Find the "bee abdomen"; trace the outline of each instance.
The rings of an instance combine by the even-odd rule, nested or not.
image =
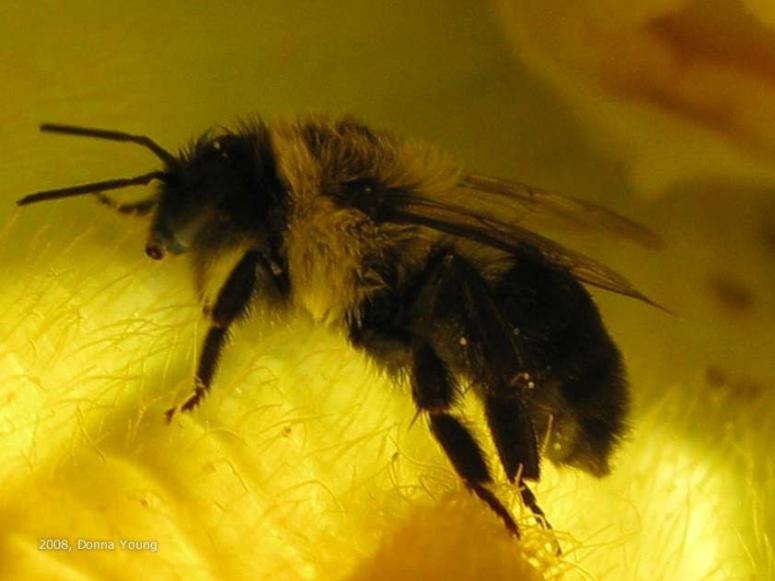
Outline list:
[[[494,286],[494,294],[502,312],[514,329],[525,368],[521,371],[530,373],[535,387],[527,393],[539,437],[543,440],[550,430],[545,455],[555,462],[574,466],[598,476],[607,475],[609,458],[626,431],[626,420],[629,409],[629,395],[624,366],[620,352],[612,340],[588,291],[567,272],[544,263],[539,256],[528,254],[517,258],[513,267],[504,273]]]
[[[574,437],[559,446],[550,439],[549,457],[555,456],[557,461],[578,467],[597,476],[606,475],[609,471],[609,457],[626,431],[626,419],[629,409],[629,394],[623,366],[619,352],[613,344],[602,340],[595,355],[585,360],[585,364],[580,374],[566,378],[560,385],[559,390],[565,400],[567,413],[559,415],[553,432],[557,434],[572,432]]]

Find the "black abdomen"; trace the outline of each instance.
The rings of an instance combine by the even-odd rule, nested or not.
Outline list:
[[[527,249],[514,258],[513,264],[492,280],[485,280],[474,260],[467,259],[451,247],[439,247],[431,254],[424,269],[399,287],[393,286],[373,297],[362,309],[361,317],[350,325],[350,339],[355,346],[365,349],[374,359],[390,370],[410,369],[413,337],[428,343],[456,376],[470,381],[474,390],[485,399],[519,398],[529,411],[539,444],[548,442],[543,454],[554,461],[576,466],[596,475],[608,473],[608,456],[624,431],[629,401],[621,355],[608,334],[588,291],[566,271],[547,263],[537,252]],[[384,280],[395,280],[387,269]]]
[[[525,254],[491,286],[493,298],[512,327],[526,372],[530,373],[534,388],[529,391],[529,404],[539,437],[552,427],[545,455],[553,460],[577,466],[597,475],[608,473],[608,457],[625,430],[625,421],[629,406],[629,397],[621,355],[604,326],[598,311],[588,291],[567,272],[548,265],[537,255]]]

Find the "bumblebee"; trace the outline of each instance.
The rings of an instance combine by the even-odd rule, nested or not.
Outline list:
[[[483,401],[488,428],[507,478],[518,486],[524,503],[546,527],[545,515],[525,481],[540,478],[541,456],[601,476],[609,472],[609,457],[626,430],[629,395],[621,354],[606,330],[585,283],[654,304],[619,274],[588,257],[563,246],[523,225],[525,216],[545,215],[588,224],[651,247],[659,240],[648,229],[599,206],[518,183],[464,171],[431,146],[375,130],[351,118],[304,117],[270,124],[258,119],[204,134],[174,155],[146,136],[66,125],[42,124],[41,131],[140,144],[160,159],[163,168],[142,175],[35,193],[18,200],[18,205],[87,194],[125,214],[150,215],[150,231],[144,251],[157,261],[169,254],[190,254],[195,283],[211,323],[201,351],[191,396],[165,414],[169,421],[177,411],[188,412],[200,404],[210,389],[230,330],[258,302],[277,310],[298,309],[337,329],[397,381],[407,381],[415,404],[464,483],[500,517],[511,534],[520,535],[515,519],[491,489],[492,474],[483,450],[454,407],[466,385]],[[104,192],[157,182],[155,193],[137,202],[119,203]],[[238,255],[215,295],[208,299],[207,286],[219,258]]]

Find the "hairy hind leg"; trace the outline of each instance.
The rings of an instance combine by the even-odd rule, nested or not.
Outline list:
[[[427,412],[432,433],[444,450],[456,471],[470,489],[494,511],[501,519],[510,533],[519,537],[519,529],[511,514],[492,491],[485,486],[492,481],[483,451],[471,433],[460,420],[453,416],[448,411],[454,401],[456,389],[453,379],[446,366],[427,342],[415,338],[413,348],[412,391],[415,402],[420,410]]]
[[[531,383],[531,376],[525,369],[530,363],[521,351],[506,317],[479,273],[463,260],[455,255],[449,262],[450,268],[456,270],[461,282],[467,315],[466,326],[473,339],[480,347],[484,356],[480,368],[474,371],[484,386],[484,403],[489,428],[505,473],[511,482],[517,482],[524,505],[530,509],[544,527],[552,528],[534,495],[525,483],[525,479],[536,480],[540,479],[540,455],[535,429],[526,400],[526,394],[536,386]]]
[[[526,393],[532,388],[530,375],[525,371],[526,361],[505,316],[479,272],[454,252],[444,252],[430,269],[418,299],[423,311],[432,318],[440,293],[444,291],[457,297],[461,311],[465,313],[464,326],[473,343],[479,346],[483,355],[480,369],[474,370],[477,380],[483,384],[485,410],[491,434],[507,477],[513,483],[518,476],[518,485],[523,502],[539,519],[540,523],[547,528],[551,527],[531,490],[527,486],[525,479],[539,480],[540,476],[540,455],[535,430],[526,401]]]
[[[513,483],[518,472],[531,479],[539,476],[538,449],[534,429],[519,386],[512,382],[523,363],[513,335],[480,273],[451,249],[439,248],[430,258],[425,268],[401,294],[384,293],[372,299],[362,317],[350,327],[350,340],[357,346],[363,347],[378,360],[389,364],[398,352],[403,361],[409,353],[413,397],[419,410],[427,413],[433,435],[442,446],[457,472],[471,490],[499,516],[514,535],[519,533],[513,517],[487,486],[492,480],[483,452],[471,433],[460,420],[450,413],[456,394],[455,382],[449,366],[454,364],[467,366],[470,374],[482,388],[491,432],[506,472]],[[525,493],[521,476],[519,484],[525,504],[540,516],[544,515],[529,491]],[[448,335],[457,332],[463,333],[461,343]]]

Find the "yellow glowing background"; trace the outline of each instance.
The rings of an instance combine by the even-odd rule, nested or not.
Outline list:
[[[166,3],[33,2],[9,1],[0,6],[0,169],[0,578],[381,579],[531,579],[543,576],[610,579],[714,579],[774,577],[775,467],[771,443],[775,438],[775,340],[775,12],[765,2],[720,0],[700,4],[667,0],[640,3],[532,1],[341,2]],[[537,491],[566,552],[560,562],[544,549],[545,534],[526,523],[523,544],[508,539],[499,521],[464,491],[421,421],[409,428],[414,412],[409,395],[382,382],[342,340],[300,318],[274,325],[253,321],[236,332],[211,396],[198,412],[163,425],[163,411],[188,393],[203,326],[183,259],[153,263],[144,256],[144,222],[120,218],[86,198],[15,209],[14,200],[31,191],[151,171],[155,159],[139,148],[36,133],[39,121],[67,122],[147,133],[171,149],[207,127],[257,112],[269,118],[308,111],[356,114],[370,123],[437,143],[472,168],[602,202],[654,227],[668,242],[660,255],[601,241],[588,243],[593,254],[628,275],[641,289],[679,314],[676,318],[623,298],[595,292],[605,319],[628,360],[635,404],[632,433],[604,481],[549,467]],[[40,551],[47,539],[115,541],[117,550]],[[519,515],[515,492],[505,485],[498,491]],[[145,550],[123,550],[119,539],[147,542]]]

